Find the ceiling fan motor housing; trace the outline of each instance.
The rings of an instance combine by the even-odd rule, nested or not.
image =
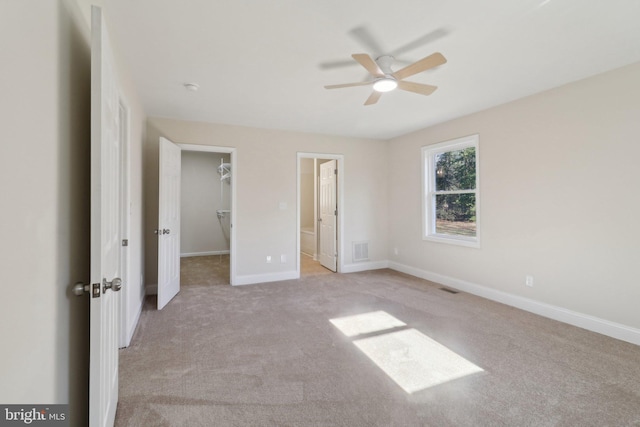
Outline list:
[[[384,74],[384,76],[375,79],[373,85],[373,90],[380,92],[388,92],[394,90],[398,85],[397,80],[392,76],[393,70],[391,69],[391,65],[395,60],[393,56],[388,55],[379,56],[375,61],[378,65],[380,69]]]
[[[393,74],[393,70],[391,69],[391,65],[395,62],[395,58],[392,56],[388,55],[385,55],[378,57],[375,61],[386,76],[391,76],[389,75]]]

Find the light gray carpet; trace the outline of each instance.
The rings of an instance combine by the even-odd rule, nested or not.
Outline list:
[[[313,275],[334,274],[332,271],[322,266],[319,261],[315,261],[311,256],[301,253],[300,256],[301,265],[301,269],[300,273],[303,278]]]
[[[181,286],[190,286],[194,285],[199,286],[224,285],[229,285],[230,281],[230,257],[227,253],[223,255],[197,256],[181,258]]]
[[[120,399],[115,426],[562,426],[640,426],[640,347],[635,346],[463,293],[449,294],[435,284],[388,270],[363,273],[318,275],[294,281],[235,287],[218,284],[193,284],[184,286],[181,292],[162,312],[155,311],[155,300],[148,301],[131,346],[120,353]],[[354,338],[347,338],[329,319],[382,310],[484,370],[478,373],[408,394],[354,345]]]

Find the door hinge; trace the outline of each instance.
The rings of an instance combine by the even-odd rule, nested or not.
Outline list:
[[[337,169],[334,169],[334,174],[337,175],[338,171]]]
[[[338,209],[334,210],[334,215],[338,216],[337,215],[337,210]]]
[[[128,239],[123,239],[122,242],[122,246],[128,246]]]

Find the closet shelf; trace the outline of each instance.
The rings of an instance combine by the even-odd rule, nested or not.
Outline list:
[[[217,209],[219,210],[216,210],[217,217],[220,219],[220,218],[224,218],[228,213],[229,215],[231,211],[229,210]]]
[[[222,181],[226,180],[230,180],[231,176],[231,164],[229,163],[222,163],[218,166],[217,170],[218,172],[221,176],[220,180]]]

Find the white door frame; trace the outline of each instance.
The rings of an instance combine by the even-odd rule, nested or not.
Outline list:
[[[238,173],[236,157],[236,148],[230,147],[193,144],[175,143],[184,151],[207,152],[230,154],[231,171],[231,206],[230,229],[230,285],[235,285],[236,281],[236,222],[237,213],[236,204],[236,193],[238,178]]]
[[[125,239],[130,243],[130,223],[131,219],[130,196],[130,137],[129,133],[130,111],[128,104],[120,93],[119,100],[119,113],[120,115],[119,126],[121,154],[120,160],[121,192],[121,198],[120,229],[121,239]],[[130,273],[131,265],[131,251],[128,246],[121,248],[120,265],[120,277],[124,286],[120,293],[120,321],[119,344],[120,348],[128,347],[131,341],[135,327],[130,327],[129,310],[129,305],[132,290]]]
[[[300,219],[301,210],[300,206],[301,200],[301,159],[306,158],[317,159],[336,160],[338,172],[337,187],[337,207],[338,213],[336,222],[337,224],[337,258],[336,273],[341,273],[344,269],[344,243],[343,239],[344,231],[344,172],[345,168],[344,161],[344,155],[340,154],[317,153],[307,152],[297,152],[297,202],[296,206],[297,212],[297,224],[296,228],[297,236],[296,240],[297,272],[297,277],[300,277],[301,264],[300,261],[300,251],[301,247],[300,240],[300,234],[301,228]],[[316,239],[318,237],[316,230]]]

